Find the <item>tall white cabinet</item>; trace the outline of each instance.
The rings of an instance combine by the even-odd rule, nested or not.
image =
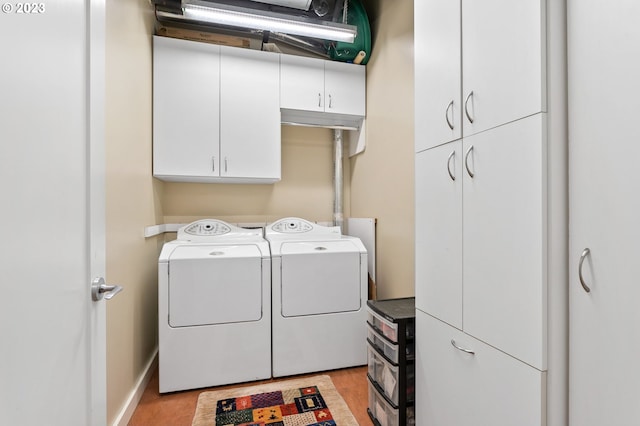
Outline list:
[[[546,1],[536,0],[509,1],[505,0],[452,1],[448,0],[425,0],[414,2],[415,24],[415,87],[416,93],[415,114],[422,119],[416,121],[416,147],[418,151],[457,139],[464,135],[471,135],[547,109],[545,86]]]
[[[418,425],[566,425],[566,372],[561,361],[566,357],[566,343],[557,344],[555,330],[567,327],[555,305],[549,303],[566,280],[566,267],[555,267],[554,258],[566,246],[566,206],[555,204],[558,198],[566,197],[564,153],[566,141],[562,126],[557,124],[564,116],[564,98],[549,100],[550,86],[564,90],[564,62],[549,62],[563,42],[562,2],[539,0],[490,0],[468,1],[428,0],[415,2],[415,58],[416,282],[416,420]]]
[[[636,172],[640,150],[636,126],[640,103],[640,55],[640,28],[638,22],[640,3],[630,0],[612,2],[569,0],[568,5],[569,145],[570,213],[570,426],[618,425],[627,426],[640,424],[640,365],[637,360],[640,349],[640,281],[636,266],[640,255],[640,179]]]

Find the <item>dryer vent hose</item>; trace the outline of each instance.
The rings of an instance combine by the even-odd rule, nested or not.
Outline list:
[[[334,205],[333,220],[334,226],[340,226],[341,232],[343,232],[343,183],[343,131],[340,129],[335,129],[334,132]]]

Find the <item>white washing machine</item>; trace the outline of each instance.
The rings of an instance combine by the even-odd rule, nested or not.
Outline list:
[[[261,229],[251,230],[236,227],[218,220],[207,219],[194,222],[180,229],[176,240],[164,244],[159,259],[159,389],[161,393],[271,378],[271,300],[270,251]]]
[[[299,218],[284,218],[266,227],[265,236],[271,246],[272,262],[272,365],[272,372],[275,377],[341,368],[366,364],[366,303],[368,295],[367,255],[365,247],[358,238],[341,235],[339,227],[320,226]]]

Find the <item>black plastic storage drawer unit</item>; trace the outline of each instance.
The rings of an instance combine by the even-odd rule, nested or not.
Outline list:
[[[415,424],[414,409],[415,385],[414,341],[415,327],[415,298],[402,298],[401,299],[371,300],[367,301],[367,323],[369,402],[368,413],[376,426],[402,426]]]

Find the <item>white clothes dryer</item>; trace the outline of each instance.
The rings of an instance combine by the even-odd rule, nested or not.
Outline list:
[[[218,220],[206,219],[194,222],[180,229],[176,240],[165,243],[160,255],[158,268],[159,278],[159,389],[161,393],[271,378],[271,328],[270,251],[261,229],[251,230],[240,228]]]
[[[327,227],[318,225],[299,218],[284,218],[266,227],[265,237],[269,242],[272,255],[272,364],[272,374],[276,377],[362,365],[367,364],[366,343],[366,303],[368,296],[367,254],[364,246],[358,238],[341,235],[340,227]]]

